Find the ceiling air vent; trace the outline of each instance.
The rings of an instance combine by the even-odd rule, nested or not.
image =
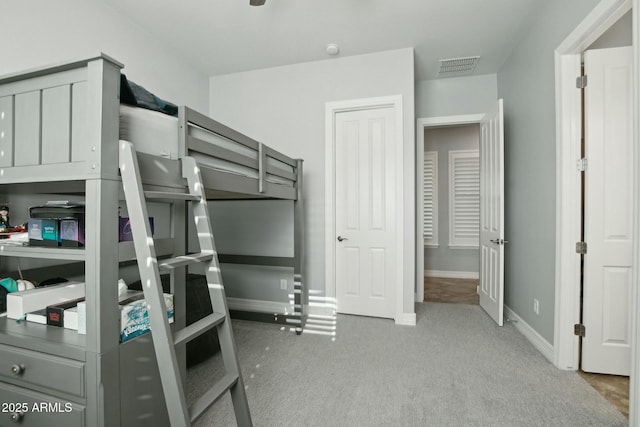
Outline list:
[[[444,77],[464,75],[471,74],[475,68],[480,57],[478,56],[474,56],[472,57],[466,57],[447,59],[440,60],[440,67],[438,73],[438,77]]]

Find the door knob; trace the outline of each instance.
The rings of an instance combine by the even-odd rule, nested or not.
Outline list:
[[[340,242],[345,241],[343,240],[347,240],[349,239],[341,236],[338,236],[337,239]]]
[[[503,239],[491,239],[490,241],[495,244],[501,245],[505,245],[503,244],[508,243],[508,241]]]

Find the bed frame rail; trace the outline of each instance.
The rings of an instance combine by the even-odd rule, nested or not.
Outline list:
[[[297,197],[296,186],[299,176],[299,162],[229,127],[185,106],[180,106],[179,111],[179,128],[180,132],[179,147],[180,156],[199,154],[212,157],[250,169],[257,175],[257,186],[248,190],[246,185],[242,187],[242,192],[247,192],[256,196],[269,197],[272,191],[277,198],[282,198],[295,200]],[[204,132],[220,141],[235,145],[235,149],[209,143],[201,137],[197,137]],[[291,186],[285,186],[270,182],[269,178],[275,178],[289,182]]]

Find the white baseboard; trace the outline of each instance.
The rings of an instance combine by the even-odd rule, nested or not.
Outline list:
[[[400,313],[396,316],[395,320],[395,324],[399,325],[410,326],[415,326],[416,324],[416,314],[414,313]]]
[[[324,316],[335,317],[336,313],[335,305],[321,305],[317,304],[305,306],[306,311],[311,316],[321,316],[326,317]]]
[[[236,298],[227,298],[228,308],[234,310],[269,313],[288,314],[293,314],[293,308],[290,304],[283,302],[277,302]],[[335,304],[312,304],[305,307],[305,312],[310,315],[335,317]],[[399,325],[416,326],[416,313],[401,313],[395,318],[395,323]]]
[[[228,307],[232,310],[246,311],[270,313],[287,314],[293,313],[293,308],[289,303],[247,299],[239,298],[227,298]]]
[[[427,277],[453,278],[456,279],[479,279],[479,272],[450,271],[428,270],[424,270],[424,276]]]
[[[504,310],[505,317],[510,320],[511,320],[516,329],[526,337],[533,345],[540,352],[553,364],[554,356],[554,349],[552,345],[513,311],[505,305]]]

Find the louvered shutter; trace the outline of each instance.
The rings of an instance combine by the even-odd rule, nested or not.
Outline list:
[[[437,218],[438,208],[437,185],[437,164],[438,156],[436,151],[425,152],[424,159],[423,190],[423,228],[424,244],[430,246],[438,246],[438,223]]]
[[[479,223],[480,205],[479,150],[457,150],[449,152],[449,245],[453,247],[479,247]]]

